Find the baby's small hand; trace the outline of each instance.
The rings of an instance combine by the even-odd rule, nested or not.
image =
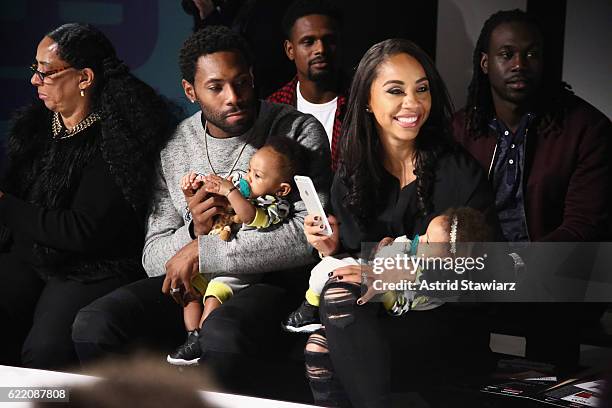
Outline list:
[[[220,177],[212,174],[204,177],[204,183],[206,191],[216,194],[220,194],[219,190],[220,190],[221,185],[219,181]]]
[[[203,184],[202,175],[194,172],[190,172],[190,173],[182,177],[181,182],[181,188],[186,198],[191,198],[195,193]]]
[[[196,174],[196,176],[191,182],[191,186],[192,190],[196,191],[201,188],[204,184],[204,176],[201,174]]]
[[[226,196],[229,192],[232,187],[234,187],[232,182],[230,180],[224,179],[216,175],[207,175],[204,180],[206,190],[209,192]]]
[[[385,247],[393,244],[394,240],[393,238],[389,237],[385,237],[377,244],[372,253],[372,256],[375,256]]]

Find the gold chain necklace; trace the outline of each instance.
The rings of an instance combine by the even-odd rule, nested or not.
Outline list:
[[[101,119],[100,115],[96,112],[92,112],[85,118],[81,121],[71,130],[68,129],[63,126],[58,112],[54,112],[52,120],[52,126],[53,138],[56,140],[60,140],[72,137],[73,136],[86,129],[96,122]],[[63,133],[62,137],[60,135]]]

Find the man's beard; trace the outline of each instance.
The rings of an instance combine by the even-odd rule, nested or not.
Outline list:
[[[202,111],[205,119],[212,124],[226,133],[233,135],[241,135],[251,128],[254,122],[253,107],[249,106],[238,108],[234,111],[243,110],[248,110],[252,113],[248,117],[241,121],[231,124],[226,121],[226,115],[232,112],[219,112],[210,110],[203,106],[201,106]]]
[[[307,75],[309,80],[315,83],[320,84],[329,84],[333,82],[335,78],[334,71],[330,67],[330,69],[314,71],[309,65]]]

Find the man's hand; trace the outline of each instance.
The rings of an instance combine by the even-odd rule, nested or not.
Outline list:
[[[211,230],[213,223],[213,217],[217,214],[224,213],[228,205],[228,200],[224,197],[216,195],[210,195],[204,188],[200,188],[190,200],[188,204],[192,217],[195,236],[206,235]]]
[[[199,252],[198,241],[194,240],[185,246],[174,255],[166,264],[166,275],[162,287],[162,292],[167,295],[171,295],[178,304],[183,305],[190,299],[197,297],[197,293],[192,289],[191,282],[192,277],[199,273]]]

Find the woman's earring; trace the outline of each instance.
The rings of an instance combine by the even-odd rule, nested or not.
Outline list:
[[[85,96],[84,91],[82,88],[80,91],[80,96],[83,97]]]
[[[371,113],[372,112],[370,108],[370,107],[367,106],[365,109],[366,112]]]

